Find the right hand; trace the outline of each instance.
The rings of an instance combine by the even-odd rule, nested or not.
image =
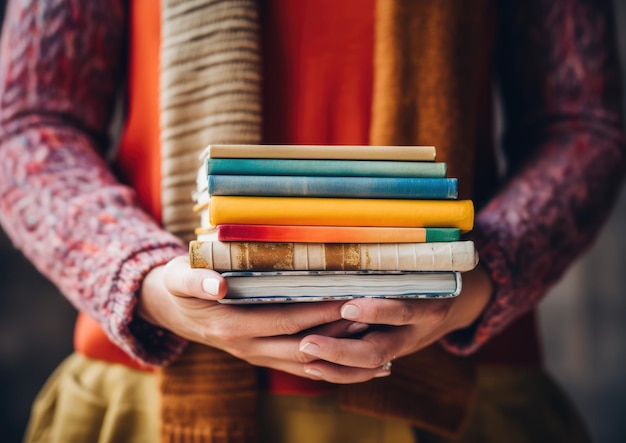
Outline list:
[[[150,271],[143,282],[136,313],[151,323],[167,329],[184,338],[223,350],[254,365],[273,368],[304,377],[316,378],[306,373],[306,364],[316,359],[299,350],[302,333],[313,330],[317,333],[337,337],[348,336],[352,333],[362,331],[367,326],[341,319],[340,310],[342,302],[302,303],[274,305],[253,305],[239,306],[223,304],[216,301],[226,296],[227,283],[220,274],[208,269],[191,269],[187,256],[179,256],[163,266],[159,266]],[[380,371],[366,368],[351,368],[349,382],[365,381],[377,376]]]

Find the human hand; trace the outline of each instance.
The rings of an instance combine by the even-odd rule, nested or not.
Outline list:
[[[452,331],[470,326],[483,311],[492,294],[492,284],[485,270],[479,267],[463,275],[463,289],[460,295],[452,299],[432,300],[412,300],[361,298],[345,302],[341,308],[341,314],[344,319],[372,325],[365,334],[358,338],[346,338],[317,334],[306,335],[300,342],[300,351],[317,359],[306,365],[305,372],[313,377],[336,383],[353,383],[367,380],[371,372],[362,372],[359,368],[381,371],[382,366],[396,358],[411,354],[433,343]]]
[[[216,302],[225,296],[228,286],[220,273],[207,269],[190,269],[188,257],[181,256],[170,261],[167,265],[157,267],[150,271],[144,280],[136,310],[137,314],[153,324],[163,327],[184,338],[223,350],[254,365],[272,368],[305,377],[313,377],[304,372],[305,364],[314,359],[298,350],[304,332],[314,330],[316,334],[337,337],[344,337],[361,331],[368,326],[342,319],[340,312],[342,302],[300,303],[276,305],[258,305],[236,306]],[[373,376],[380,371],[376,369],[358,368],[356,372]]]

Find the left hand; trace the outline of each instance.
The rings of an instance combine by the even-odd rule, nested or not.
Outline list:
[[[309,376],[335,383],[352,383],[365,381],[371,377],[371,371],[366,378],[361,368],[375,369],[396,358],[411,354],[433,343],[452,331],[470,326],[484,310],[492,294],[492,284],[485,270],[479,267],[463,275],[463,289],[460,295],[452,299],[432,300],[410,300],[365,298],[348,301],[340,308],[343,319],[377,326],[369,328],[360,338],[346,338],[317,334],[306,335],[300,342],[300,351],[316,359],[306,364],[305,371]],[[385,376],[390,372],[380,369],[375,376]]]

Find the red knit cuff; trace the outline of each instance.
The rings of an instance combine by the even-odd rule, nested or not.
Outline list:
[[[134,310],[137,300],[137,295],[143,281],[148,272],[155,267],[166,263],[176,257],[187,253],[186,248],[180,244],[164,244],[145,249],[133,255],[124,261],[118,275],[111,294],[113,305],[112,314],[109,318],[108,325],[104,325],[105,330],[113,342],[126,352],[144,364],[160,366],[166,364],[176,358],[183,350],[187,344],[186,340],[167,330],[151,324],[134,314]]]

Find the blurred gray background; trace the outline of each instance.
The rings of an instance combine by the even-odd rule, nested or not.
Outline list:
[[[622,189],[619,202],[593,248],[573,266],[563,280],[540,305],[541,323],[547,368],[566,389],[582,413],[596,443],[626,442],[626,322],[622,316],[626,316],[626,236],[623,230],[626,225],[626,190]],[[8,443],[20,441],[32,400],[49,374],[72,349],[72,334],[75,310],[15,249],[0,230],[0,441]],[[626,61],[626,0],[614,0],[621,57]],[[0,0],[0,19],[6,1]],[[626,72],[623,84],[626,91]]]

